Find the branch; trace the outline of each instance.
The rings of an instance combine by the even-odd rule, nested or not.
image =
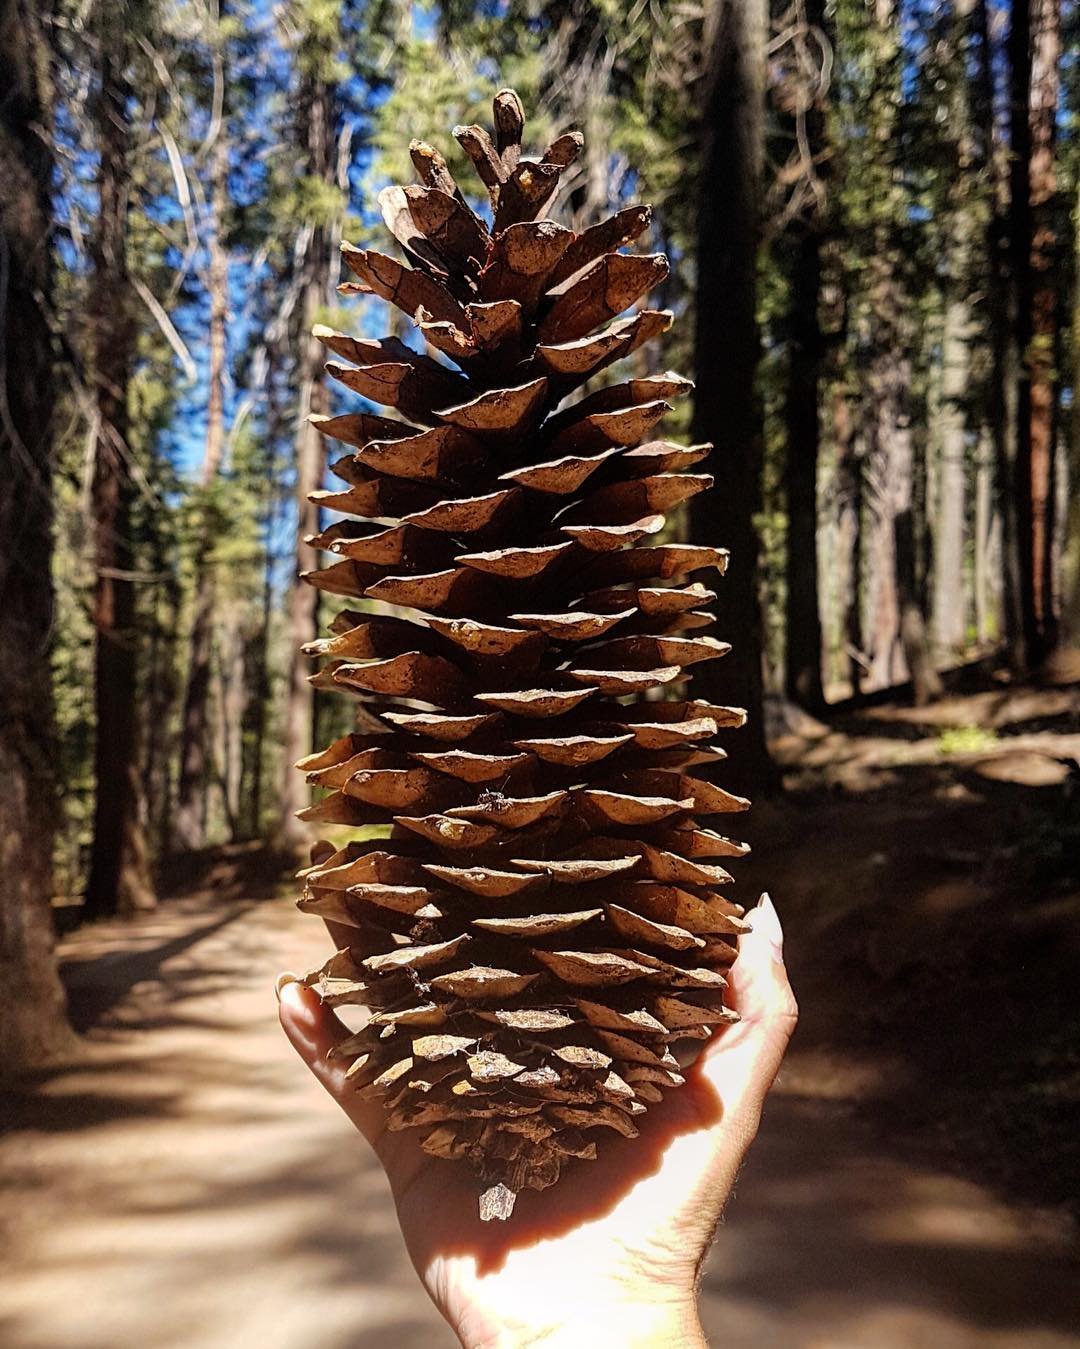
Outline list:
[[[183,340],[164,309],[146,286],[138,278],[132,278],[133,287],[142,299],[155,319],[162,333],[184,368],[185,375],[193,382],[197,379],[197,368]]]

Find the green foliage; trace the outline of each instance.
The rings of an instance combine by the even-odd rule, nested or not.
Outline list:
[[[309,174],[297,180],[291,190],[287,192],[281,202],[280,209],[282,217],[297,224],[328,228],[342,217],[346,203],[345,194],[337,187]]]
[[[993,728],[975,724],[968,724],[944,729],[938,736],[938,750],[945,755],[967,755],[983,753],[993,749],[999,744],[999,737]]]
[[[709,379],[709,369],[690,371],[694,293],[701,260],[695,250],[705,6],[601,0],[289,0],[271,10],[240,0],[221,10],[200,0],[143,0],[126,11],[132,28],[127,67],[133,135],[126,261],[135,285],[122,297],[137,331],[136,362],[127,392],[131,423],[126,465],[137,488],[134,517],[142,694],[148,713],[144,763],[158,847],[165,845],[199,562],[214,575],[212,777],[206,788],[211,840],[224,838],[232,823],[222,803],[225,721],[242,720],[243,796],[258,768],[263,780],[255,827],[275,819],[291,650],[284,619],[293,563],[296,416],[301,397],[300,328],[310,320],[379,336],[404,320],[377,300],[337,305],[337,238],[388,247],[374,197],[385,182],[411,182],[410,139],[436,144],[474,205],[487,209],[478,180],[448,128],[488,120],[492,93],[513,84],[529,108],[528,151],[575,126],[588,146],[554,214],[582,228],[633,198],[655,204],[648,248],[670,253],[673,274],[653,299],[680,317],[662,352],[644,352],[596,381],[609,383],[667,365]],[[987,234],[999,191],[973,105],[978,43],[957,21],[962,6],[903,0],[887,24],[862,0],[831,0],[824,9],[830,52],[819,212],[823,259],[818,516],[827,684],[838,693],[853,661],[848,606],[858,611],[869,561],[843,529],[869,524],[877,507],[867,453],[874,265],[887,254],[899,283],[915,458],[919,604],[932,576],[942,394],[941,328],[949,296],[959,288],[975,314],[965,428],[972,447],[988,422]],[[89,137],[86,99],[97,89],[96,53],[80,9],[63,0],[55,33],[62,141],[56,327],[70,348],[71,390],[58,410],[57,615],[53,643],[64,818],[59,847],[62,885],[79,888],[92,806],[93,570],[87,502],[87,239],[93,227],[96,150]],[[784,414],[792,346],[792,259],[806,219],[780,220],[773,209],[792,187],[783,177],[792,146],[789,64],[775,44],[770,58],[763,233],[758,280],[761,356],[756,371],[764,433],[759,582],[765,603],[765,663],[775,686],[782,666],[788,530],[785,469],[790,448]],[[198,476],[205,398],[211,127],[227,146],[227,193],[217,223],[230,259],[225,463],[205,487]],[[1065,61],[1057,162],[1061,327],[1056,344],[1040,336],[1022,356],[1065,385],[1077,367],[1075,305],[1080,63]],[[954,726],[939,736],[942,754],[978,753],[996,743],[993,731]],[[320,736],[349,730],[346,701],[317,699]],[[316,107],[326,121],[331,168],[313,162],[306,120]],[[663,435],[687,436],[692,403],[682,399],[663,425]],[[958,226],[973,246],[964,275],[948,259]],[[1080,22],[1074,4],[1065,8],[1066,49]],[[974,508],[968,505],[968,586],[973,565]],[[664,537],[679,537],[684,515],[674,512]],[[995,591],[987,631],[1000,628]],[[723,195],[731,184],[708,182],[701,190]],[[773,9],[778,26],[796,11]]]

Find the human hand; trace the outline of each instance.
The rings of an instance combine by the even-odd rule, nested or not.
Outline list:
[[[711,1037],[680,1087],[639,1119],[640,1137],[606,1139],[595,1162],[576,1164],[551,1190],[520,1193],[511,1222],[481,1224],[477,1212],[477,1181],[467,1166],[431,1157],[421,1150],[415,1131],[388,1132],[382,1104],[360,1098],[345,1080],[346,1064],[327,1053],[350,1033],[315,992],[294,981],[279,986],[281,1022],[289,1040],[314,1074],[376,1151],[389,1180],[406,1246],[427,1292],[467,1349],[515,1349],[527,1345],[617,1347],[665,1345],[672,1349],[705,1345],[696,1312],[696,1278],[742,1161],[758,1129],[761,1110],[796,1023],[797,1009],[783,963],[781,925],[768,895],[761,897],[730,973],[729,1003],[742,1019]]]

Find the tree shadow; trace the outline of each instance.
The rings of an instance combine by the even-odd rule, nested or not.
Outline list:
[[[1015,782],[987,782],[967,770],[898,766],[891,786],[850,798],[806,791],[759,812],[754,851],[739,876],[771,890],[785,923],[787,959],[803,1011],[794,1054],[878,1067],[872,1089],[852,1090],[851,1103],[897,1154],[934,1162],[994,1186],[1005,1199],[1076,1207],[1080,1193],[1080,1078],[1076,1046],[1080,1043],[1080,1003],[1075,992],[1076,933],[1080,928],[1080,810],[1071,784],[1031,787]]]
[[[907,1308],[951,1318],[982,1332],[1009,1330],[1026,1333],[1051,1330],[1074,1335],[1080,1325],[1080,1291],[1075,1260],[1023,1228],[1003,1211],[998,1215],[971,1186],[881,1160],[873,1134],[850,1123],[836,1107],[774,1097],[729,1211],[725,1232],[704,1279],[704,1297],[755,1304],[769,1317],[805,1315],[807,1324],[816,1324],[821,1338],[785,1339],[791,1345],[851,1341],[851,1324],[871,1309]]]
[[[177,990],[186,978],[204,978],[205,970],[190,974],[184,971],[162,972],[165,963],[186,952],[235,923],[253,906],[250,902],[234,902],[223,912],[210,917],[208,921],[165,941],[144,948],[126,949],[121,939],[114,948],[89,957],[68,958],[61,962],[61,977],[67,991],[69,1017],[75,1030],[81,1034],[98,1024],[124,1000],[135,985],[150,980],[167,983]]]

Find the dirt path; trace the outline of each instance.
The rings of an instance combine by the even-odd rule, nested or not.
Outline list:
[[[278,969],[315,963],[325,943],[318,926],[279,900],[256,903],[183,899],[134,928],[85,931],[65,943],[76,1013],[89,1028],[82,1059],[4,1106],[15,1126],[0,1143],[4,1258],[0,1280],[0,1344],[9,1349],[277,1349],[439,1348],[453,1343],[415,1284],[382,1177],[367,1152],[280,1040],[273,1012],[272,977]],[[887,1159],[835,1104],[787,1095],[781,1086],[709,1264],[703,1300],[706,1329],[726,1349],[1043,1349],[1080,1345],[1080,1292],[1064,1223],[1046,1212],[1005,1207],[976,1185]]]

